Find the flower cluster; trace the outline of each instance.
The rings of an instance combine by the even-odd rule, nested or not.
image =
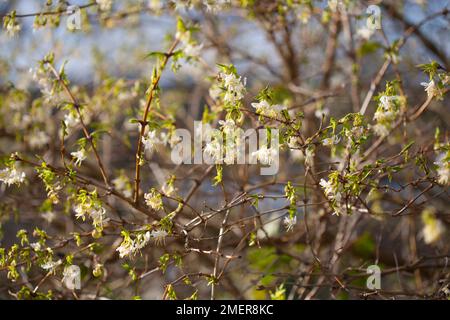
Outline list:
[[[448,152],[441,152],[436,159],[435,164],[437,167],[438,183],[439,183],[445,186],[449,184],[450,178],[450,151],[446,151]]]
[[[225,89],[225,93],[223,97],[225,104],[232,106],[238,105],[244,97],[245,93],[245,89],[246,79],[241,80],[243,79],[237,76],[233,70],[228,70],[228,72],[220,73],[220,77],[222,80],[222,84]]]
[[[257,103],[252,103],[252,106],[255,110],[258,115],[265,117],[276,119],[281,119],[281,112],[286,109],[286,107],[282,105],[271,105],[268,101],[264,100],[261,101]]]
[[[445,231],[445,226],[440,220],[436,218],[434,208],[426,208],[422,213],[422,221],[424,226],[422,231],[425,243],[429,244],[433,244],[441,238]]]
[[[92,220],[93,226],[99,231],[103,230],[103,226],[106,221],[106,210],[102,206],[102,202],[98,199],[97,190],[90,192],[83,189],[78,192],[76,199],[76,203],[73,209],[75,212],[77,218],[80,218],[84,221],[88,215]]]
[[[0,170],[0,180],[8,186],[15,184],[15,185],[19,185],[24,182],[26,176],[25,172],[22,172],[18,170],[17,169],[14,162],[12,165],[11,165],[7,168]]]
[[[162,197],[160,193],[154,188],[153,187],[150,191],[150,192],[144,194],[145,203],[150,207],[155,210],[161,210],[163,207]]]
[[[387,136],[391,129],[393,124],[398,117],[400,111],[399,106],[397,102],[398,97],[394,96],[390,96],[382,95],[379,99],[379,105],[375,113],[373,119],[377,122],[373,127],[374,132],[379,136]]]
[[[96,2],[98,5],[100,10],[105,11],[107,11],[111,10],[113,2],[113,0],[96,0]]]
[[[143,232],[138,232],[133,239],[129,232],[124,229],[121,233],[123,237],[123,240],[120,245],[116,250],[121,258],[126,257],[131,257],[135,255],[149,243],[152,238],[156,244],[163,244],[168,234],[165,230],[155,230]]]
[[[182,45],[182,50],[188,58],[198,58],[203,48],[203,43],[199,44],[193,39],[192,35],[194,28],[188,28],[183,21],[184,20],[179,19],[178,21],[176,37]]]

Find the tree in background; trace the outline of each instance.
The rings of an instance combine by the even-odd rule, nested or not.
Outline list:
[[[3,25],[0,44],[0,297],[10,299],[372,299],[402,298],[446,299],[450,298],[449,246],[449,192],[450,158],[448,106],[450,22],[447,1],[316,1],[312,0],[130,1],[47,1],[31,4],[25,0],[0,3]]]

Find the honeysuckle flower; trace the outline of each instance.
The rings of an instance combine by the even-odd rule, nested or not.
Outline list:
[[[147,205],[153,209],[156,210],[160,210],[163,208],[163,204],[161,194],[154,189],[151,189],[149,193],[144,194],[144,198]]]
[[[78,267],[74,266],[70,265],[72,266],[66,266],[63,271],[63,277],[61,281],[63,283],[70,288],[72,286],[76,283],[76,281],[80,280],[81,274],[80,275],[80,270]],[[75,289],[80,289],[78,288],[72,288]]]
[[[159,241],[163,241],[165,240],[160,238],[164,236],[163,234],[152,234],[156,231],[149,232],[151,231],[147,231],[145,232],[141,232],[136,235],[133,240],[128,233],[121,233],[125,236],[120,246],[116,250],[121,258],[123,258],[127,256],[130,257],[136,254],[147,245],[152,238],[158,237]]]
[[[214,100],[218,100],[220,96],[220,95],[223,91],[218,85],[214,85],[209,89],[209,93],[210,97],[214,99]]]
[[[91,216],[93,226],[97,228],[102,228],[105,220],[106,210],[102,207],[95,207],[90,210],[90,218]]]
[[[106,210],[102,206],[101,202],[98,200],[96,190],[90,193],[85,192],[79,195],[77,199],[78,202],[74,205],[73,209],[75,213],[77,219],[81,218],[84,222],[87,216],[91,218],[93,226],[98,230],[103,230],[103,222],[107,221],[106,216]]]
[[[156,130],[151,130],[153,131],[149,131],[142,139],[142,142],[146,151],[148,152],[152,152],[154,149],[155,145],[159,143],[159,141],[156,135]]]
[[[328,0],[328,7],[329,7],[331,11],[336,12],[337,10],[341,10],[345,9],[345,5],[343,1],[344,0]]]
[[[233,105],[240,101],[244,97],[245,91],[245,78],[243,83],[241,77],[237,77],[235,74],[231,72],[227,74],[221,73],[221,77],[223,80],[223,84],[226,88],[226,92],[224,96],[224,101],[229,104]]]
[[[14,20],[15,21],[10,21],[6,26],[6,34],[10,37],[12,38],[18,35],[21,30],[21,25],[19,24]]]
[[[205,144],[204,153],[212,158],[212,160],[216,163],[220,163],[222,160],[222,145],[217,139],[213,139],[213,140]]]
[[[430,244],[434,243],[441,238],[445,231],[445,227],[443,223],[438,219],[436,217],[434,213],[436,209],[432,208],[426,208],[422,213],[421,217],[424,225],[422,232],[424,239],[425,243]]]
[[[450,176],[450,165],[448,153],[443,152],[445,153],[441,153],[436,159],[435,164],[437,167],[438,183],[439,183],[443,185],[447,185],[449,184]]]
[[[183,50],[186,55],[194,58],[199,56],[204,45],[202,44],[187,43]]]
[[[304,155],[303,151],[298,149],[291,149],[291,157],[292,161],[296,162],[303,163],[305,158]]]
[[[149,0],[148,3],[148,8],[155,11],[161,11],[159,10],[163,9],[163,4],[161,0]]]
[[[324,146],[330,146],[338,144],[340,142],[341,138],[335,135],[330,138],[326,138],[322,140],[323,147]]]
[[[278,153],[277,149],[273,147],[269,148],[265,145],[261,147],[257,150],[258,151],[252,152],[252,157],[256,158],[262,165],[271,165],[274,161]]]
[[[150,234],[151,238],[154,240],[155,244],[159,245],[163,245],[165,243],[165,239],[168,235],[168,233],[164,230],[152,230]]]
[[[53,211],[46,211],[41,214],[42,218],[48,222],[46,223],[51,223],[54,219],[56,215],[55,214]]]
[[[64,123],[66,127],[70,129],[71,128],[75,127],[80,121],[78,117],[74,113],[70,112],[69,113],[64,115]]]
[[[377,123],[371,127],[377,136],[387,136],[391,130],[392,124],[398,116],[399,110],[394,103],[397,98],[396,96],[390,96],[382,95],[379,100],[379,104],[373,118]]]
[[[305,154],[305,165],[310,166],[312,166],[314,162],[314,159],[315,153],[313,148],[307,148]]]
[[[70,153],[75,160],[75,165],[80,166],[82,163],[87,157],[86,153],[84,148],[83,148],[78,151]]]
[[[230,3],[230,0],[203,0],[203,3],[206,7],[207,12],[216,13],[220,10],[224,8],[226,4]]]
[[[42,249],[42,247],[40,243],[38,242],[34,242],[36,243],[30,243],[30,247],[35,251],[41,251]]]
[[[9,167],[11,168],[6,168],[2,170],[0,170],[0,180],[8,186],[12,185],[13,184],[19,185],[24,182],[26,176],[27,175],[23,172],[18,171],[15,167]]]
[[[28,139],[28,144],[29,142],[30,147],[35,148],[39,148],[46,145],[50,140],[50,138],[46,132],[44,131],[37,130],[30,135]]]
[[[331,111],[327,108],[322,108],[324,109],[317,109],[314,114],[316,118],[321,119],[324,117],[328,117],[328,116],[330,112]]]
[[[321,179],[319,183],[320,185],[324,190],[325,195],[329,196],[334,194],[335,193],[334,188],[331,182],[324,179]]]
[[[116,178],[111,181],[113,185],[118,191],[122,192],[125,197],[130,197],[132,196],[132,192],[131,185],[129,180],[125,175],[121,174],[120,176]]]
[[[260,102],[251,104],[254,109],[255,107],[255,112],[259,115],[260,115],[271,118],[275,118],[275,119],[279,118],[280,114],[283,109],[287,109],[284,106],[280,105],[271,105],[268,101],[264,100],[260,101]]]
[[[440,90],[433,79],[429,82],[422,82],[421,85],[425,87],[425,90],[429,98],[430,97],[434,97],[440,95],[441,91]]]
[[[235,120],[229,119],[225,121],[223,120],[219,120],[219,124],[221,127],[221,128],[225,134],[230,135],[234,134],[234,133],[237,127],[234,121]]]
[[[124,257],[133,255],[134,251],[134,245],[132,241],[123,241],[120,245],[116,250],[119,254],[120,258],[124,258]]]
[[[138,234],[135,239],[134,242],[134,244],[133,251],[137,251],[145,247],[149,242],[151,238],[151,233],[147,231],[148,232]]]
[[[49,270],[48,271],[52,270],[52,271],[57,267],[62,264],[62,262],[61,260],[55,261],[50,260],[50,261],[44,263],[39,266],[45,270]]]
[[[292,216],[294,217],[288,216],[286,216],[283,220],[283,224],[285,227],[287,232],[291,232],[297,223],[297,216]]]
[[[164,194],[168,196],[171,196],[175,191],[175,187],[171,184],[165,183],[162,187],[161,189]]]
[[[365,40],[369,40],[375,32],[377,30],[373,28],[368,28],[367,26],[363,26],[357,30],[357,37]]]
[[[100,10],[105,11],[109,11],[112,7],[113,0],[96,0],[96,2],[98,5]]]
[[[372,127],[372,128],[376,135],[381,136],[385,136],[389,135],[390,129],[390,128],[383,124],[377,124],[373,126]]]

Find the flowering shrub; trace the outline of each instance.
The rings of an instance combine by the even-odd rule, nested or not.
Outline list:
[[[182,1],[69,1],[50,0],[38,5],[23,1],[0,3],[2,18],[0,77],[0,297],[22,299],[206,299],[210,298],[265,299],[450,298],[449,197],[450,155],[449,132],[449,12],[444,1],[376,1],[376,7],[369,1],[264,0]],[[374,264],[380,268],[381,286],[371,287],[366,280]]]

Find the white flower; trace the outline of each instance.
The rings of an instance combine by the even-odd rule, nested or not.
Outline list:
[[[326,117],[329,115],[330,111],[328,108],[323,108],[325,109],[317,109],[315,112],[315,117],[319,119],[323,119],[321,118]]]
[[[287,216],[283,219],[283,223],[285,227],[287,232],[288,232],[292,231],[295,226],[297,222],[297,217],[295,216],[293,217]]]
[[[430,244],[434,243],[441,238],[445,231],[445,226],[440,220],[436,218],[435,213],[435,208],[425,208],[421,216],[424,226],[422,230],[423,235],[425,243]]]
[[[187,56],[194,57],[194,58],[199,56],[204,45],[202,44],[187,43],[184,49],[184,52]]]
[[[373,118],[377,123],[371,127],[377,136],[387,136],[390,132],[393,123],[399,114],[399,110],[393,102],[398,98],[395,96],[388,96],[382,95],[379,101],[379,104]]]
[[[436,220],[435,223],[431,223],[424,226],[423,231],[424,239],[425,243],[430,244],[436,242],[441,236],[445,230],[445,228],[443,224],[440,220]]]
[[[48,136],[46,132],[42,131],[36,131],[38,132],[33,132],[29,137],[28,142],[31,148],[39,148],[45,145],[50,141],[50,137]]]
[[[152,237],[158,236],[158,240],[164,235],[158,234],[153,235],[154,231],[150,232],[148,231],[144,233],[138,233],[134,240],[129,236],[125,236],[120,246],[115,250],[119,252],[119,256],[122,258],[126,256],[133,256],[146,246],[149,242]]]
[[[163,9],[163,4],[161,0],[149,0],[148,3],[148,8],[155,11],[161,11],[159,10]]]
[[[215,85],[214,85],[209,89],[209,93],[210,97],[214,99],[214,100],[218,100],[220,96],[220,95],[223,91],[219,86]]]
[[[310,166],[312,166],[314,161],[314,158],[315,154],[314,149],[310,148],[308,148],[306,149],[305,160],[305,165]]]
[[[439,167],[437,169],[438,179],[438,183],[445,185],[449,184],[450,176],[450,163],[447,159],[448,159],[447,153],[441,153],[436,159],[436,160],[435,164]]]
[[[280,114],[282,110],[286,109],[286,107],[281,105],[274,105],[268,104],[270,103],[265,100],[263,100],[258,103],[252,103],[252,107],[255,108],[256,113],[263,116],[273,118],[279,118]]]
[[[14,21],[12,21],[6,25],[6,32],[8,36],[12,38],[16,36],[21,30],[21,25]]]
[[[222,160],[222,144],[216,139],[214,139],[206,144],[204,150],[205,154],[210,156],[215,163],[220,163]]]
[[[151,233],[147,231],[146,233],[141,233],[137,235],[134,241],[133,250],[135,252],[139,251],[140,250],[146,246],[150,240],[151,236]]]
[[[70,129],[71,128],[75,127],[80,121],[78,117],[74,114],[71,112],[69,113],[64,115],[64,123],[66,127]]]
[[[319,183],[320,185],[324,190],[325,195],[330,196],[334,196],[335,191],[333,186],[331,182],[324,179],[321,179]]]
[[[162,230],[155,230],[150,233],[150,234],[154,241],[156,245],[161,245],[165,243],[165,238],[166,238],[168,234],[166,231]]]
[[[83,203],[77,203],[73,209],[76,215],[76,218],[80,218],[84,221],[86,219],[86,215],[92,219],[94,227],[102,229],[103,227],[103,223],[108,220],[105,218],[106,214],[106,210],[102,207],[100,203],[96,201],[89,200]]]
[[[86,155],[85,149],[80,149],[79,151],[73,152],[71,154],[74,159],[75,157],[75,165],[80,166],[82,162],[86,159],[87,156]]]
[[[296,162],[300,162],[300,163],[304,162],[304,155],[302,150],[296,149],[291,149],[291,156],[293,161]]]
[[[219,125],[220,123],[221,128],[225,134],[230,135],[234,133],[236,129],[236,125],[234,121],[235,120],[229,119],[225,121],[223,120],[219,120]]]
[[[6,168],[0,171],[0,181],[4,182],[7,186],[9,186],[13,184],[20,185],[24,180],[26,176],[24,172],[21,172],[17,171],[15,167],[11,167],[13,168]]]
[[[226,88],[226,92],[224,97],[224,101],[227,103],[231,104],[235,104],[240,101],[244,97],[245,89],[245,78],[243,83],[242,84],[241,77],[237,77],[234,73],[229,73],[227,74],[221,74],[221,76],[223,80],[223,84]]]
[[[154,189],[153,189],[148,193],[144,194],[144,198],[147,205],[153,209],[156,210],[160,210],[163,208],[163,204],[161,194],[159,193]]]
[[[95,207],[90,210],[90,217],[92,218],[93,222],[92,222],[94,227],[98,227],[102,228],[103,226],[103,222],[105,221],[105,217],[106,211],[103,207]]]
[[[126,256],[130,256],[134,253],[134,249],[133,242],[127,242],[123,241],[119,247],[115,250],[119,252],[119,256],[122,258]]]
[[[157,136],[156,130],[152,130],[147,133],[147,135],[142,138],[142,142],[146,151],[151,153],[154,149],[157,144],[164,144],[164,141],[161,141]]]
[[[55,213],[52,211],[47,211],[41,214],[41,216],[49,223],[51,223],[54,219],[55,217]]]
[[[38,242],[34,242],[36,243],[30,243],[30,247],[35,251],[41,251],[42,249],[42,247],[40,243]]]
[[[225,148],[225,155],[224,160],[225,164],[229,165],[234,164],[236,157],[237,159],[238,154],[238,150],[237,145],[233,142],[231,142],[227,141],[227,144]]]
[[[261,164],[266,165],[270,165],[274,162],[275,158],[278,154],[278,150],[276,148],[270,147],[272,148],[267,148],[266,144],[258,150],[252,153],[252,157],[256,158]]]
[[[357,32],[357,37],[365,40],[369,40],[373,34],[374,34],[376,29],[372,28],[369,28],[366,26],[363,27],[358,29]]]
[[[100,9],[100,10],[105,11],[109,11],[111,9],[113,0],[96,0],[96,2],[98,5]]]
[[[206,6],[206,10],[214,14],[215,13],[224,8],[227,3],[230,3],[230,0],[203,0],[204,5]]]
[[[162,191],[165,195],[170,196],[175,192],[175,188],[174,188],[173,184],[169,184],[165,183],[162,187]]]
[[[390,129],[390,128],[383,124],[376,124],[371,128],[374,130],[375,134],[381,137],[383,137],[389,135]]]
[[[120,175],[120,176],[112,180],[112,182],[115,188],[116,189],[121,192],[122,192],[125,197],[131,197],[132,195],[132,191],[130,187],[130,183],[128,179],[125,175]]]
[[[325,146],[331,146],[339,143],[341,139],[341,138],[335,135],[330,138],[325,138],[327,139],[322,140],[322,144]]]
[[[425,87],[425,91],[427,92],[428,97],[432,97],[436,96],[440,94],[440,91],[433,79],[429,82],[422,82],[421,85]]]
[[[62,281],[70,290],[76,284],[80,278],[80,270],[78,266],[70,265],[71,266],[66,266],[63,271],[63,276]],[[80,289],[75,287],[74,287],[73,289]]]
[[[60,260],[56,261],[49,261],[39,266],[45,270],[53,270],[58,266],[62,264],[62,261]]]

